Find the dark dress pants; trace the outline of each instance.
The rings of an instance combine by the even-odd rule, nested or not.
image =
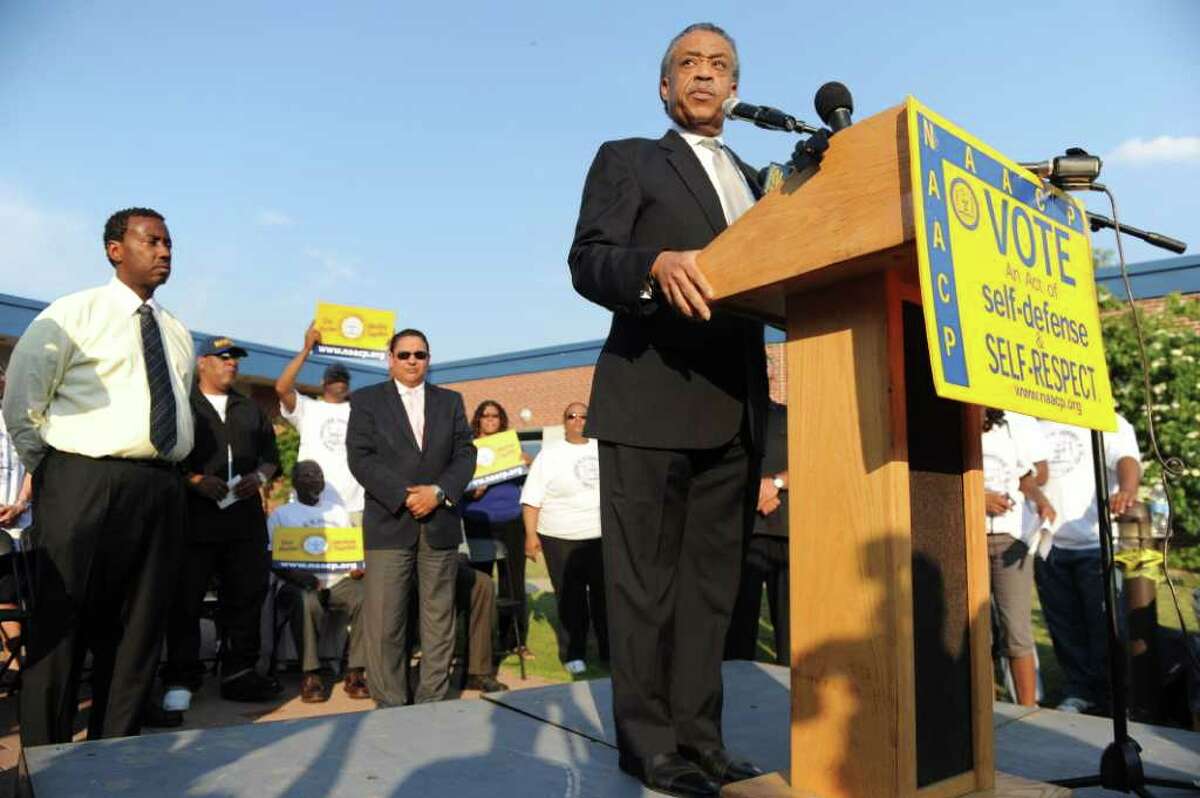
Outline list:
[[[756,660],[762,595],[765,584],[771,621],[774,628],[775,660],[780,665],[788,665],[790,661],[789,632],[788,539],[780,536],[754,535],[750,538],[743,563],[743,572],[726,646],[726,659]]]
[[[24,746],[71,742],[80,671],[86,651],[93,651],[92,704],[88,727],[89,739],[137,734],[140,730],[142,708],[152,684],[158,661],[173,573],[178,561],[185,520],[185,500],[182,480],[176,469],[160,462],[96,459],[51,450],[34,474],[35,527],[33,560],[35,587],[33,615],[25,632],[28,656],[22,676],[20,733]]]
[[[1035,580],[1043,614],[1050,634],[1056,658],[1063,672],[1065,696],[1074,696],[1104,707],[1110,698],[1107,667],[1108,655],[1104,589],[1100,549],[1070,550],[1054,546],[1045,559],[1035,559]]]
[[[605,660],[610,658],[606,601],[604,590],[604,570],[601,538],[582,540],[567,540],[544,535],[539,536],[548,571],[555,594],[559,622],[566,638],[564,661],[585,660],[589,620],[596,635],[599,659]]]
[[[217,580],[218,628],[223,638],[221,654],[221,676],[223,680],[232,678],[255,666],[260,652],[262,607],[267,593],[270,561],[265,530],[246,529],[224,541],[191,541],[187,545],[178,583],[175,589],[167,638],[169,659],[163,681],[169,685],[186,685],[204,671],[198,659],[201,641],[200,626],[204,598],[214,576]]]
[[[682,745],[702,750],[722,746],[721,722],[723,695],[721,664],[728,624],[738,587],[744,534],[753,506],[748,486],[757,487],[757,461],[749,457],[740,437],[717,449],[684,451],[647,449],[606,442],[599,443],[602,532],[610,636],[614,718],[622,768],[637,774],[645,761],[656,754],[672,752]]]

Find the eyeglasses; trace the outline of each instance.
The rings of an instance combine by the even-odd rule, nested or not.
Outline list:
[[[405,361],[414,358],[419,361],[423,361],[429,359],[429,352],[419,350],[414,352],[402,351],[393,352],[392,355],[396,360]]]
[[[565,420],[587,420],[587,414],[583,413],[570,413],[565,415]]]

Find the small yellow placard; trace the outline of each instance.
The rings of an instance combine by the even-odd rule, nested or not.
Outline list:
[[[272,558],[274,567],[330,572],[353,570],[365,567],[362,527],[280,527],[274,530],[272,537]]]
[[[318,301],[314,318],[315,327],[321,334],[321,341],[315,349],[318,354],[365,359],[384,360],[388,343],[394,331],[395,312],[362,307],[340,305]]]
[[[1084,207],[1073,197],[1053,187],[910,97],[907,104],[913,209],[926,330],[936,391],[942,397],[1100,430],[1116,430],[1115,411],[1102,342],[1088,227]]]
[[[505,481],[528,474],[528,467],[523,463],[519,437],[514,429],[475,439],[474,443],[477,449],[477,460],[474,478],[467,485],[468,490]]]

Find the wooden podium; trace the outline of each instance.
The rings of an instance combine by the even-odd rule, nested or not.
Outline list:
[[[789,408],[791,672],[791,778],[775,774],[727,787],[724,794],[743,796],[813,796],[817,798],[933,798],[1010,793],[997,787],[993,758],[989,591],[980,448],[981,410],[934,395],[917,272],[906,105],[900,104],[837,133],[818,171],[791,176],[704,249],[699,262],[721,303],[786,328],[787,395]],[[1017,795],[1061,795],[1057,788],[1023,782]]]

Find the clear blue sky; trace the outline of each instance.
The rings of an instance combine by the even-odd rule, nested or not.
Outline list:
[[[317,299],[395,309],[401,324],[424,328],[441,361],[604,336],[608,315],[572,293],[565,263],[584,173],[600,141],[634,135],[659,136],[667,124],[657,97],[658,63],[668,38],[688,22],[709,19],[725,26],[737,39],[743,64],[740,96],[814,119],[810,97],[821,82],[838,78],[853,90],[859,119],[912,95],[1019,161],[1042,158],[1077,144],[1106,156],[1105,181],[1116,190],[1125,222],[1175,235],[1200,248],[1200,4],[1192,0],[966,3],[571,3],[125,3],[0,1],[0,291],[47,300],[109,278],[100,241],[104,218],[120,206],[149,205],[165,213],[175,241],[175,275],[159,297],[192,327],[295,349]],[[791,144],[785,136],[731,124],[727,141],[753,164],[785,159]],[[1136,243],[1127,250],[1135,262],[1160,255]]]

